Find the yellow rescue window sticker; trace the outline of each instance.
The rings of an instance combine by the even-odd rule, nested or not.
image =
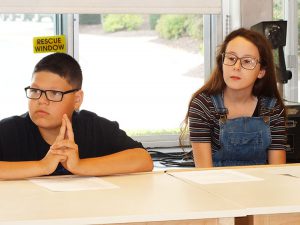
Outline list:
[[[53,36],[35,37],[33,39],[33,49],[34,53],[38,53],[57,52],[61,52],[65,53],[67,52],[66,45],[66,40],[64,35],[61,35],[57,36]]]

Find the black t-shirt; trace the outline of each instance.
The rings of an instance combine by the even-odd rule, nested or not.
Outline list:
[[[103,156],[118,152],[123,150],[135,148],[143,148],[142,144],[133,140],[124,131],[120,129],[117,122],[110,121],[86,110],[81,110],[83,111],[73,113],[72,119],[72,123],[75,141],[78,146],[79,152],[79,157],[82,159]],[[0,121],[0,161],[30,161],[39,160],[43,158],[49,150],[50,146],[42,137],[37,127],[30,118],[28,112],[20,116],[15,116],[4,119]],[[60,164],[54,174],[66,174],[68,173]]]

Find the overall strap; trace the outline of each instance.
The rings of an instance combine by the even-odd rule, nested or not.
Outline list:
[[[266,123],[269,123],[270,119],[270,113],[274,112],[275,108],[275,105],[277,101],[277,99],[273,97],[262,97],[261,100],[261,108],[259,112],[259,115],[263,118]]]
[[[277,99],[272,97],[262,97],[261,100],[261,109],[262,113],[267,112],[274,111],[275,105],[277,101]]]
[[[228,110],[224,105],[224,102],[221,94],[217,94],[219,95],[212,95],[211,98],[214,106],[216,110],[216,113],[220,115],[220,120],[223,122],[225,122],[227,118]]]

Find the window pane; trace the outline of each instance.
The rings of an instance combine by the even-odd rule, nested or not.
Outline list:
[[[284,4],[284,0],[273,0],[273,20],[280,20],[284,19],[284,10],[283,6]]]
[[[0,118],[2,118],[14,115],[19,115],[27,111],[27,99],[25,95],[24,87],[30,84],[32,70],[38,60],[45,56],[45,54],[33,54],[33,37],[38,36],[43,36],[54,35],[54,15],[50,14],[0,14],[0,45],[1,53],[0,58],[1,62],[1,84],[0,94],[2,97],[1,104],[6,107],[1,107]]]
[[[300,81],[299,83],[300,75],[300,44],[299,46],[300,42],[300,19],[299,14],[300,16],[299,12],[300,8],[300,0],[297,1],[298,8],[297,6],[298,10],[298,18],[297,16],[298,22],[298,46],[297,50],[298,50],[297,58],[298,66],[298,102],[300,99]]]
[[[83,70],[84,76],[83,88],[85,92],[85,97],[82,108],[93,111],[102,116],[119,122],[122,129],[126,130],[131,135],[149,135],[178,133],[180,125],[185,116],[191,95],[203,84],[203,20],[202,15],[114,15],[82,15],[80,17],[79,38],[79,60]]]

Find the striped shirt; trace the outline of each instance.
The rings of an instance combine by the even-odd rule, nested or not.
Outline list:
[[[220,116],[217,112],[213,104],[211,96],[204,93],[201,93],[192,100],[189,110],[189,122],[190,142],[195,143],[200,142],[211,143],[213,152],[220,149],[220,140],[219,142],[220,131],[219,120]],[[278,101],[277,101],[273,112],[269,113],[270,119],[270,125],[271,135],[272,141],[269,150],[286,150],[287,134],[285,125],[284,108],[278,104]],[[257,105],[258,109],[258,112],[262,112],[262,98],[259,96]],[[262,114],[258,116],[262,116]]]

